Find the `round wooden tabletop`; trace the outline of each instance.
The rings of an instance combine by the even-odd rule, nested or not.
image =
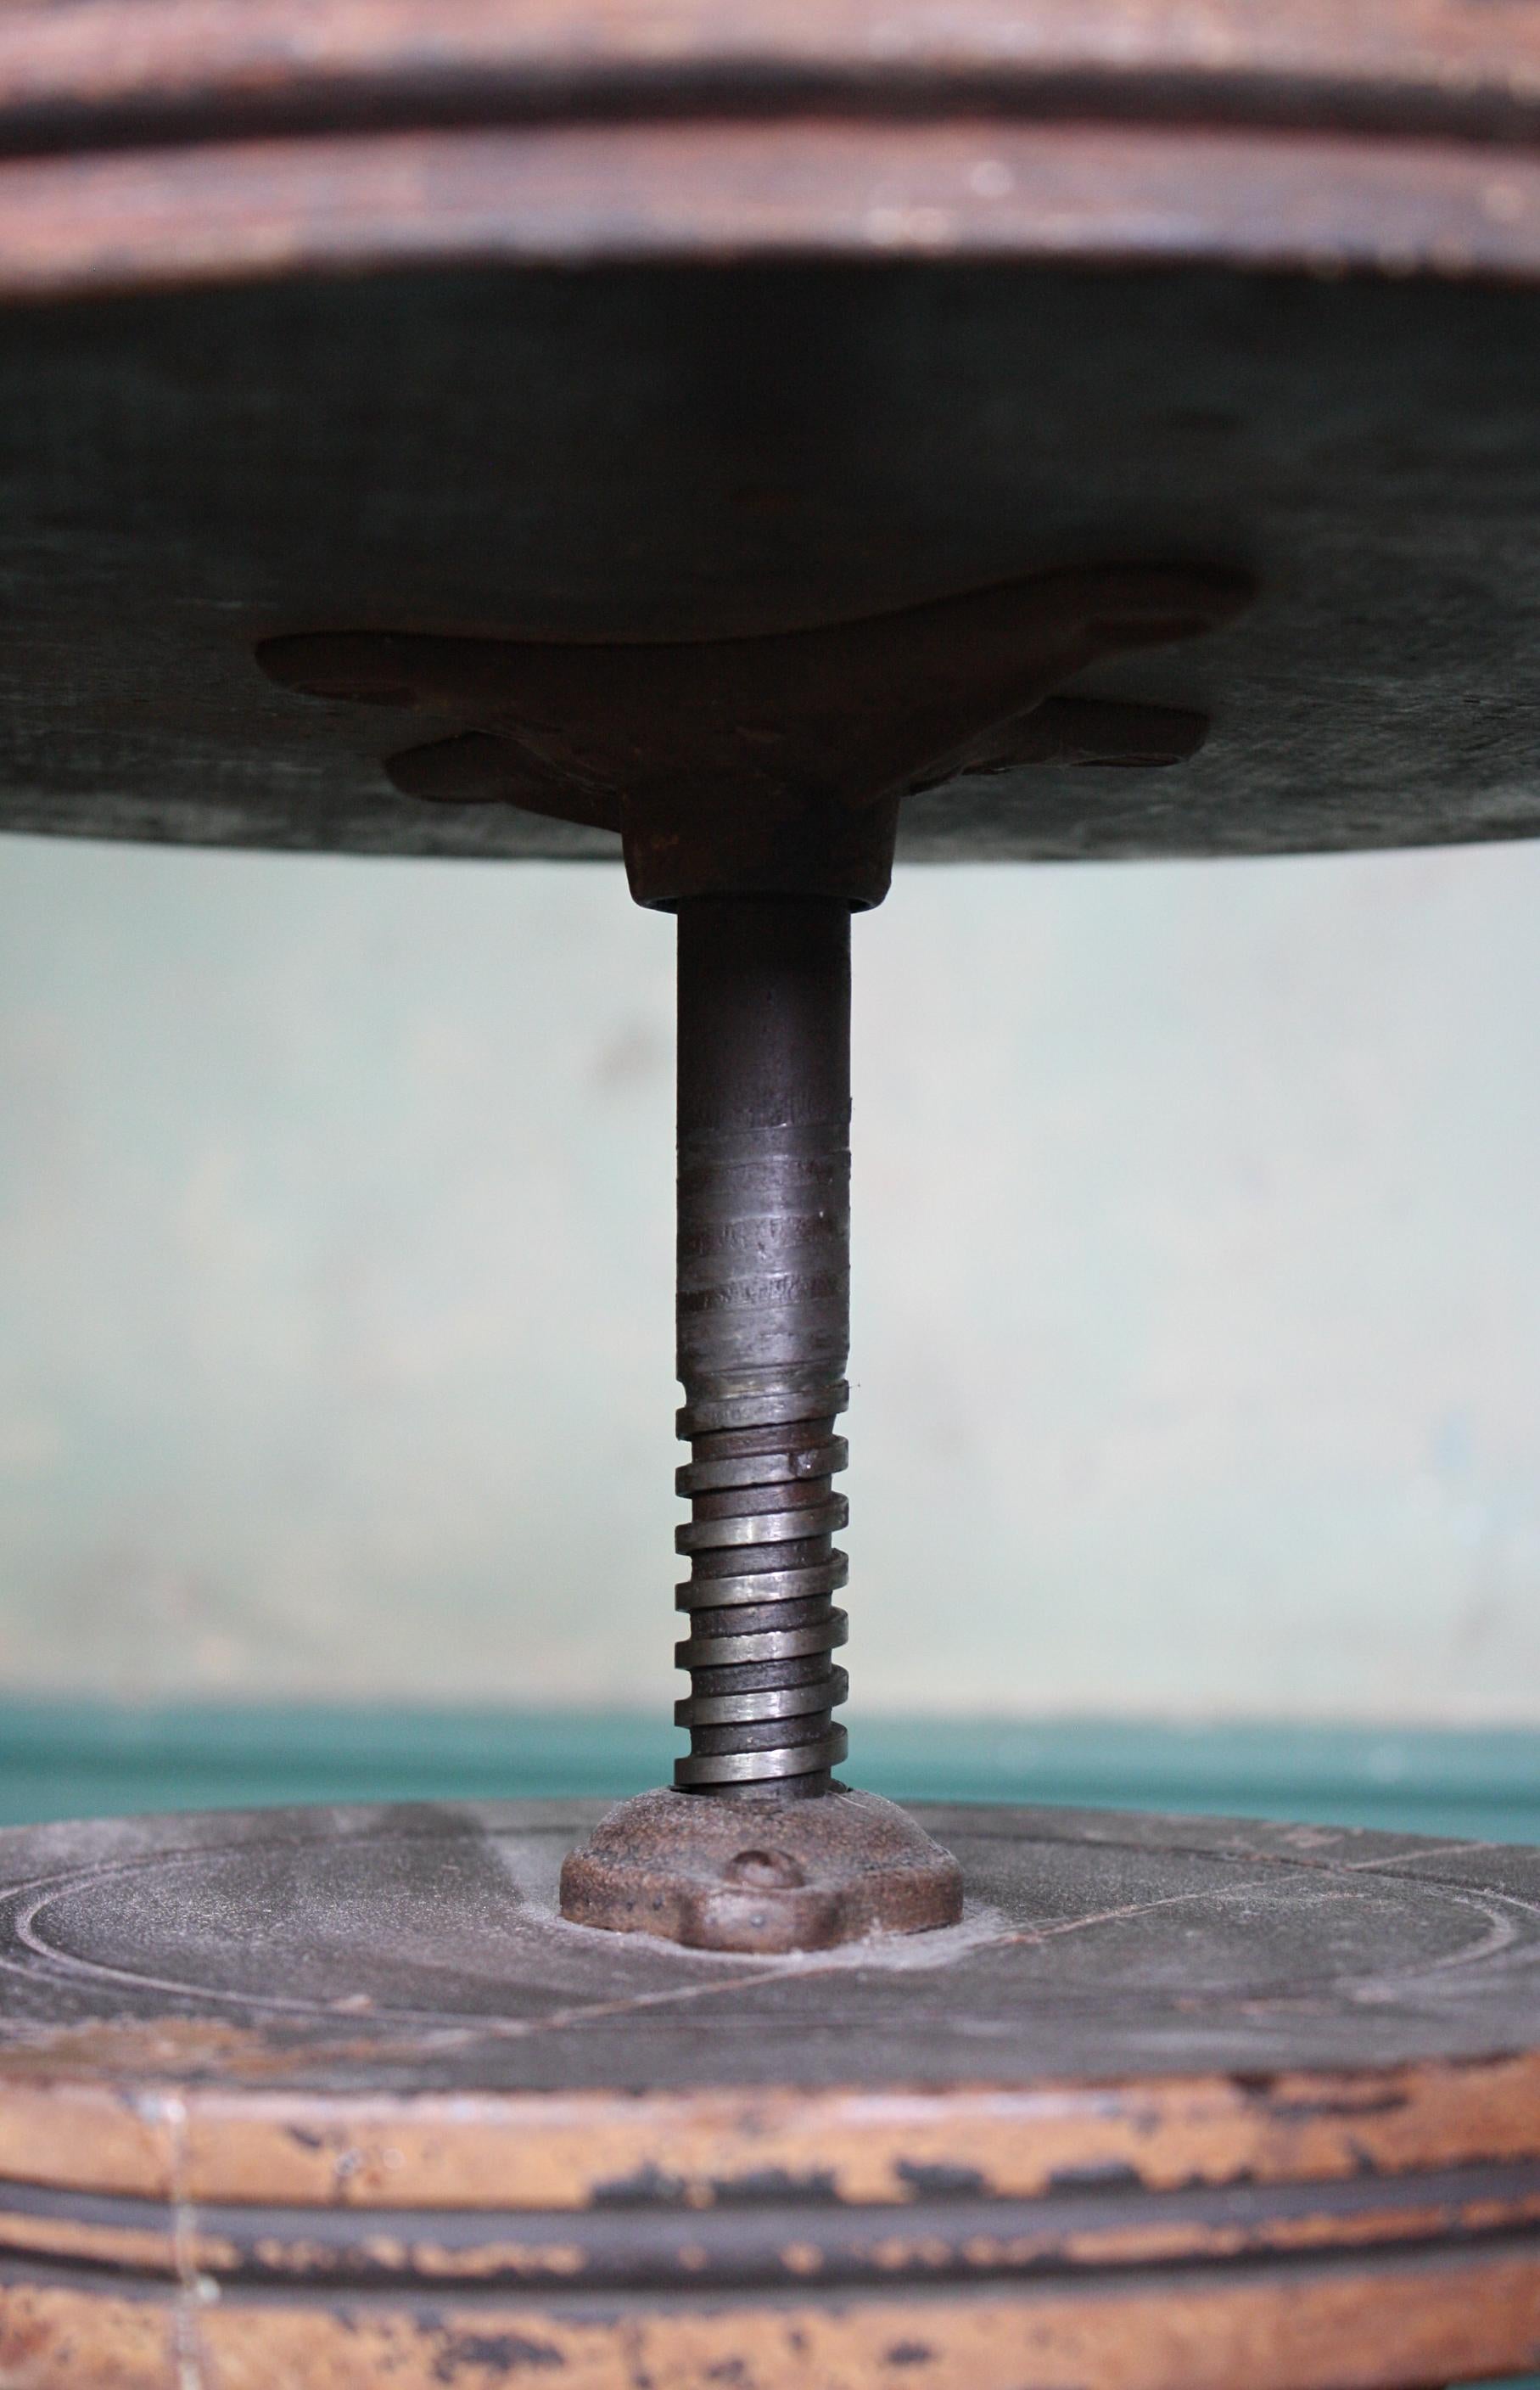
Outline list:
[[[401,630],[558,641],[710,639],[828,623],[1066,566],[1171,561],[1245,573],[1256,600],[1224,634],[1091,677],[1085,695],[1155,702],[1208,718],[1203,751],[1166,770],[1010,768],[931,788],[905,801],[900,856],[998,858],[1273,853],[1532,834],[1540,825],[1533,752],[1540,571],[1540,38],[1525,7],[1419,0],[12,0],[0,14],[0,828],[204,843],[494,856],[611,856],[612,833],[491,804],[404,797],[380,770],[393,728],[272,688],[252,661],[260,641],[307,631]]]
[[[1540,695],[1540,291],[1451,279],[917,263],[597,267],[582,273],[452,268],[135,295],[8,311],[0,349],[0,829],[376,854],[619,858],[617,836],[504,803],[448,802],[392,787],[383,759],[428,733],[392,710],[314,700],[274,685],[256,661],[263,641],[318,631],[421,632],[563,642],[721,640],[851,620],[1042,572],[1120,563],[1188,566],[1243,576],[1252,598],[1226,626],[1081,674],[1071,693],[1174,708],[1208,724],[1199,752],[1161,769],[1021,763],[953,777],[904,800],[899,860],[1258,854],[1533,835],[1540,825],[1533,727]]]
[[[1305,2390],[1452,2382],[1523,2368],[1540,2356],[1540,1852],[1314,1828],[1055,1811],[926,1808],[923,1820],[963,1861],[968,1910],[956,1928],[778,1960],[726,1957],[564,1924],[555,1909],[557,1870],[596,1804],[231,1814],[30,1829],[0,1836],[0,2371],[16,2390],[502,2389],[533,2372],[588,2390],[902,2384],[905,2390]]]
[[[425,259],[558,261],[730,254],[1017,255],[1534,276],[1540,269],[1540,39],[1527,7],[1446,0],[10,0],[0,25],[0,293],[97,290]]]

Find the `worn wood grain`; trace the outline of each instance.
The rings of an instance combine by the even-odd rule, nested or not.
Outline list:
[[[276,2381],[306,2390],[503,2390],[534,2379],[571,2390],[635,2390],[639,2380],[691,2390],[751,2384],[757,2390],[870,2390],[886,2384],[934,2390],[1052,2390],[1093,2381],[1099,2390],[1394,2390],[1477,2379],[1531,2365],[1540,2354],[1540,2259],[1533,2245],[1298,2267],[1269,2272],[1173,2269],[1158,2281],[993,2287],[987,2290],[661,2301],[443,2296],[411,2299],[356,2291],[343,2298],[205,2292],[198,2282],[137,2291],[119,2280],[0,2268],[0,2365],[12,2390],[272,2390]]]
[[[1496,135],[1523,134],[1540,108],[1540,34],[1523,0],[1471,7],[1455,0],[1282,0],[1264,10],[1244,0],[529,0],[516,10],[491,0],[12,0],[0,16],[0,122],[12,142],[149,130],[170,135],[244,117],[268,123],[378,120],[383,113],[620,110],[651,100],[675,113],[695,104],[751,106],[845,97],[943,112],[983,93],[1003,105],[1175,120],[1199,113],[1257,122],[1317,122]]]
[[[1329,274],[1377,272],[1534,278],[1540,270],[1540,165],[1530,151],[1444,140],[1363,139],[1338,133],[1013,123],[978,115],[937,123],[870,124],[858,119],[556,125],[330,135],[12,160],[0,165],[0,297],[53,297],[418,263],[565,264],[646,259],[719,260],[752,256],[1063,259],[1105,263],[1197,263]]]

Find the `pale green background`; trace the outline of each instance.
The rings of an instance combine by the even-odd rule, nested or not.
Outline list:
[[[913,870],[855,934],[857,1139],[851,1664],[861,1711],[1535,1723],[1540,1705],[1540,850],[1501,848],[1280,864]],[[634,910],[614,870],[212,855],[9,840],[0,855],[0,1692],[657,1706],[672,1698],[671,925]]]

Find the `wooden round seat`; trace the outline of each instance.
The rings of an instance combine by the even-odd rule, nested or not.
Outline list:
[[[263,674],[296,641],[498,643],[606,650],[826,630],[994,586],[1131,566],[1224,576],[1249,599],[1127,654],[1097,646],[1040,745],[949,744],[892,797],[901,861],[1274,854],[1533,835],[1540,551],[1540,51],[1530,18],[1458,0],[12,0],[0,16],[1,829],[366,854],[618,859],[610,814],[489,800],[402,773],[389,687]],[[1540,1853],[1300,1828],[958,1807],[924,1817],[963,1867],[962,1922],[796,1957],[730,1956],[563,1921],[557,1876],[596,1806],[278,1812],[35,1829],[0,1836],[0,2381],[6,2390],[1411,2390],[1540,2364]],[[732,1767],[804,1715],[776,1681]],[[505,723],[459,721],[460,764]]]
[[[905,2386],[903,2390],[1310,2390],[1435,2384],[1523,2368],[1540,2350],[1540,1852],[1342,1831],[1073,1812],[950,1808],[921,1813],[963,1861],[968,1908],[958,1927],[783,1960],[730,1957],[565,1924],[556,1913],[557,1870],[595,1804],[232,1814],[25,1830],[0,1838],[0,2374],[18,2390],[502,2389],[535,2379],[600,2390]]]
[[[403,796],[379,767],[401,726],[339,703],[323,714],[263,679],[252,650],[276,636],[377,629],[568,642],[718,640],[848,621],[1059,568],[1143,559],[1240,569],[1255,601],[1220,635],[1102,670],[1088,693],[1202,715],[1208,741],[1169,772],[1040,765],[943,780],[905,801],[901,860],[1255,854],[1534,834],[1534,655],[1540,50],[1527,15],[1446,0],[1254,1],[922,0],[13,0],[0,23],[0,442],[6,636],[0,652],[0,827],[96,837],[489,857],[615,855],[611,832],[518,807]]]

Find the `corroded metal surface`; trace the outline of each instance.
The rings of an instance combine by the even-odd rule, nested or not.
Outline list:
[[[634,2390],[638,2370],[690,2390],[728,2382],[860,2390],[890,2375],[941,2390],[1047,2390],[1073,2379],[1130,2390],[1380,2390],[1523,2368],[1540,2343],[1540,1853],[1323,1830],[1061,1812],[926,1811],[964,1860],[969,1904],[958,1926],[792,1959],[734,1957],[562,1923],[554,1906],[559,1860],[595,1810],[531,1806],[269,1813],[27,1830],[0,1838],[0,2366],[19,2390],[505,2390],[533,2369],[577,2390]]]
[[[956,1862],[898,1805],[867,1792],[834,1791],[790,1802],[762,1784],[754,1796],[718,1800],[670,1790],[645,1794],[617,1805],[565,1863],[561,1882],[562,1914],[576,1922],[614,1931],[651,1934],[698,1948],[754,1952],[814,1951],[856,1941],[874,1933],[914,1934],[956,1925],[962,1914],[962,1882]]]

